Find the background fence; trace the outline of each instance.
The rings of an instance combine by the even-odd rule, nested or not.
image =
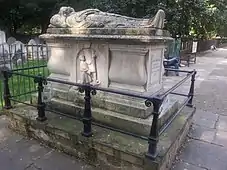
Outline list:
[[[214,45],[217,47],[222,47],[227,46],[227,38],[220,38],[209,40],[199,40],[187,38],[177,38],[179,39],[174,39],[174,41],[168,43],[167,46],[168,47],[166,53],[166,57],[169,56],[178,56],[181,49],[182,50],[187,49],[188,51],[192,51],[193,44],[193,40],[194,41],[198,42],[197,47],[197,51],[198,53],[206,51],[211,49],[211,46]]]
[[[47,63],[49,54],[49,50],[46,44],[32,45],[24,44],[21,43],[17,44],[11,44],[13,45],[1,44],[0,47],[0,69],[5,70],[12,71],[12,73],[19,73],[17,74],[10,75],[9,81],[9,85],[11,97],[22,102],[26,102],[33,103],[33,94],[37,92],[37,87],[35,83],[32,79],[27,77],[21,76],[18,74],[36,75],[40,75],[45,77],[49,75],[49,72],[47,68]],[[0,95],[3,96],[3,85],[4,84],[0,83]],[[0,99],[1,107],[3,107],[4,103],[2,96]],[[5,76],[1,73],[0,77],[3,83],[4,77]]]

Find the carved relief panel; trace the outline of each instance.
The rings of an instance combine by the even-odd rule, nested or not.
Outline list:
[[[146,63],[148,55],[148,50],[145,46],[127,45],[111,45],[110,48],[110,63],[109,74],[110,86],[112,87],[126,89],[134,90],[142,92],[146,91],[147,76],[147,72]]]
[[[99,79],[98,81],[97,68],[97,58],[98,58],[96,54],[94,49],[90,48],[82,48],[84,49],[80,50],[77,56],[77,78],[78,76],[77,82],[79,83],[86,84],[99,85],[100,83]]]

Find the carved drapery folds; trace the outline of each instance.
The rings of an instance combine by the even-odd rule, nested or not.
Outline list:
[[[69,7],[61,7],[59,13],[54,15],[51,19],[50,22],[50,27],[61,28],[154,28],[163,29],[164,25],[165,14],[163,10],[159,10],[153,18],[149,19],[142,19],[129,17],[116,14],[112,13],[103,12],[97,9],[87,9],[82,11],[76,12],[75,12],[73,8]]]

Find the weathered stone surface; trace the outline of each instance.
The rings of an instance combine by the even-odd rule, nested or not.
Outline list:
[[[159,92],[163,89],[162,80],[163,71],[162,63],[165,46],[165,42],[172,39],[168,33],[162,30],[164,25],[164,20],[165,16],[164,11],[159,10],[153,19],[139,19],[103,12],[96,9],[89,9],[77,12],[73,9],[69,7],[62,7],[59,12],[51,18],[51,24],[46,34],[39,36],[46,41],[51,50],[51,56],[48,62],[48,67],[51,73],[50,78],[78,83],[87,83],[104,88],[111,89],[116,89],[126,93],[135,93],[139,95],[144,95],[151,96]],[[115,111],[121,114],[143,119],[149,117],[152,112],[152,107],[147,109],[144,105],[144,101],[129,97],[127,98],[122,95],[104,94],[94,97],[99,99],[93,101],[93,107],[105,109],[108,111]],[[73,87],[69,87],[58,83],[52,83],[54,88],[54,94],[63,89],[68,91],[67,98],[74,98],[76,104],[79,105],[84,102],[80,102],[81,98],[76,98],[79,96],[74,92]]]
[[[185,149],[183,154],[180,158],[187,162],[195,165],[199,165],[201,167],[205,167],[211,169],[223,169],[223,170],[227,168],[226,161],[227,149],[222,147],[213,145],[208,143],[200,142],[202,141],[193,140],[192,141],[188,143]]]
[[[209,76],[209,79],[202,82],[201,84],[202,88],[198,89],[200,94],[196,96],[196,102],[198,106],[199,109],[217,114],[221,114],[225,115],[227,112],[227,107],[225,107],[227,102],[226,98],[223,98],[223,96],[226,96],[227,92],[224,90],[222,89],[225,89],[227,85],[226,77],[224,76]],[[216,82],[218,81],[219,83]]]
[[[92,108],[92,113],[94,121],[114,127],[133,132],[137,134],[143,135],[147,136],[149,134],[153,118],[153,114],[146,118],[148,119],[143,119],[121,114],[116,112],[113,112],[97,108]],[[75,105],[75,104],[71,102],[67,102],[63,100],[56,99],[52,99],[48,106],[50,109],[58,111],[81,118],[82,118],[83,113],[84,111],[84,107],[82,106]],[[160,117],[159,120],[160,127],[165,124],[168,119],[177,111],[179,107],[177,101],[173,100],[169,104],[167,109],[163,111],[163,116]]]
[[[55,153],[58,151],[53,151],[51,152],[50,152],[39,159],[34,163],[34,167],[38,169],[58,170],[62,170],[64,169],[71,170],[75,170],[79,169],[84,170],[95,170],[91,166],[83,164],[77,164],[79,163],[71,158],[66,159],[67,156],[58,154]]]
[[[31,107],[24,107],[20,108],[14,109],[6,113],[11,119],[11,122],[15,122],[12,127],[20,131],[22,126],[26,127],[26,134],[38,139],[44,141],[50,145],[59,148],[65,152],[87,161],[97,166],[102,166],[98,169],[109,169],[113,170],[116,169],[153,170],[162,169],[160,170],[168,169],[180,144],[183,140],[188,131],[192,118],[193,109],[189,108],[185,108],[183,112],[175,119],[170,127],[161,135],[158,147],[158,158],[154,161],[145,158],[145,154],[148,146],[147,141],[139,139],[116,132],[104,129],[94,126],[92,127],[94,135],[90,138],[82,137],[80,133],[83,127],[82,122],[65,117],[53,115],[53,114],[49,112],[47,113],[48,121],[44,123],[40,123],[33,119],[33,116],[30,116],[29,112],[33,112]],[[23,134],[24,130],[22,130]]]
[[[64,38],[69,39],[73,37],[74,37],[78,40],[86,39],[85,38],[89,39],[89,38],[105,40],[105,38],[113,39],[118,40],[118,39],[127,40],[135,40],[139,38],[141,39],[141,42],[147,42],[145,41],[152,43],[164,41],[164,36],[166,40],[171,40],[169,31],[163,30],[162,30],[161,34],[157,29],[153,28],[117,28],[113,29],[101,28],[91,28],[87,29],[83,28],[48,28],[47,30],[47,34],[44,34],[40,36],[43,37],[49,37]],[[160,36],[159,39],[156,39],[155,36]],[[76,37],[74,36],[77,35]]]
[[[176,166],[174,166],[172,170],[207,170],[205,169],[200,167],[190,164],[183,162],[178,163]]]
[[[86,28],[120,28],[124,27],[128,28],[145,27],[152,27],[162,29],[164,26],[164,22],[165,14],[163,10],[159,10],[155,16],[153,18],[149,19],[140,19],[129,17],[123,16],[116,14],[111,13],[103,12],[97,9],[87,9],[82,11],[76,12],[75,12],[73,8],[69,7],[61,7],[58,14],[54,15],[50,20],[50,27],[55,27],[59,28],[63,27]]]
[[[53,150],[41,144],[36,141],[29,138],[26,138],[20,135],[13,132],[6,127],[9,123],[5,116],[0,116],[0,156],[1,170],[41,170],[39,169],[46,170],[60,170],[64,169],[71,170],[92,170],[92,167],[78,160],[72,158],[64,154]]]
[[[227,131],[227,122],[226,124],[227,120],[227,116],[224,116],[220,115],[218,120],[217,123],[217,127],[215,127],[219,130]]]
[[[180,156],[183,162],[187,162],[190,166],[192,164],[195,166],[183,167],[179,165],[179,170],[184,170],[185,167],[187,170],[193,170],[199,168],[203,168],[207,170],[214,169],[226,169],[227,165],[227,161],[223,162],[222,156],[224,158],[226,154],[227,142],[225,130],[225,122],[227,122],[224,116],[227,112],[226,111],[226,72],[224,71],[227,67],[226,49],[221,48],[216,51],[207,51],[202,57],[198,57],[196,65],[191,65],[189,69],[196,69],[198,73],[196,81],[195,98],[194,102],[197,108],[197,113],[195,113],[196,123],[201,125],[194,125],[189,138],[192,137],[192,139],[188,139],[195,142],[186,145],[186,151],[184,145],[179,155],[190,155],[190,160],[188,156]],[[196,116],[198,112],[199,114],[201,109],[203,112],[204,118],[201,119],[201,116]],[[212,114],[218,114],[218,120],[216,116],[209,116]],[[209,120],[205,120],[206,114]],[[214,123],[212,122],[216,122],[215,128],[213,127]],[[180,160],[180,162],[176,164],[182,164]],[[198,142],[200,143],[198,148]],[[193,148],[192,145],[196,145]]]
[[[201,110],[198,110],[198,111],[195,115],[193,119],[195,123],[196,124],[210,128],[215,128],[215,125],[218,119],[218,114],[215,114],[211,112],[205,112]]]
[[[62,7],[59,12],[51,18],[49,27],[46,34],[39,36],[46,41],[51,51],[51,55],[48,63],[48,67],[51,73],[50,78],[84,84],[86,83],[108,89],[118,90],[124,93],[131,93],[141,95],[151,96],[161,92],[163,89],[162,77],[163,71],[162,63],[165,46],[165,42],[172,39],[167,31],[162,30],[164,25],[165,12],[160,9],[152,19],[137,19],[105,12],[95,9],[89,9],[77,12],[73,9],[69,7]],[[148,134],[152,120],[153,107],[146,108],[144,100],[126,96],[99,92],[97,96],[92,97],[92,107],[96,114],[94,114],[95,121],[115,127],[126,129],[132,129],[135,133],[142,134]],[[55,105],[49,106],[60,111],[64,110],[68,114],[74,114],[81,118],[84,102],[83,95],[78,94],[78,90],[74,87],[57,83],[51,83]],[[177,104],[174,104],[164,112],[168,114],[159,120],[163,125],[177,106]],[[55,100],[57,98],[63,99],[70,103],[67,108],[62,106],[67,103],[63,101]]]
[[[226,148],[227,148],[227,131],[224,131],[218,130],[216,133],[215,137],[213,141],[213,143],[218,144],[216,145],[220,145]]]
[[[202,126],[196,125],[194,124],[191,129],[190,134],[189,132],[189,136],[195,139],[205,141],[210,143],[214,142],[215,135],[216,131],[215,129],[207,128]]]
[[[137,118],[145,119],[152,115],[153,107],[146,107],[145,104],[145,100],[143,99],[138,99],[131,97],[121,95],[105,93],[105,92],[98,91],[96,95],[92,97],[92,107],[94,108],[98,108],[119,113]],[[79,93],[77,88],[74,89],[69,87],[70,88],[64,90],[54,89],[54,93],[52,97],[56,99],[64,100],[79,106],[83,107],[84,105],[84,94]],[[63,110],[64,108],[60,109]]]

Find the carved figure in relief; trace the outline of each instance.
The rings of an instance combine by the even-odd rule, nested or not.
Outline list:
[[[87,63],[86,64],[86,60],[85,56],[80,56],[80,80],[79,82],[83,84],[87,84],[91,82],[91,77],[89,73],[90,73],[89,71],[89,67]]]
[[[80,70],[80,78],[79,83],[88,84],[97,85],[101,83],[97,80],[97,73],[96,62],[96,58],[97,58],[93,51],[90,49],[85,49],[81,51],[79,55],[80,65],[79,64]]]
[[[134,18],[106,12],[103,12],[97,9],[88,9],[81,11],[75,12],[73,8],[69,7],[61,7],[59,13],[53,16],[50,21],[50,27],[65,28],[152,28],[150,27],[161,29],[164,27],[165,14],[163,10],[159,10],[153,18],[148,19]]]

